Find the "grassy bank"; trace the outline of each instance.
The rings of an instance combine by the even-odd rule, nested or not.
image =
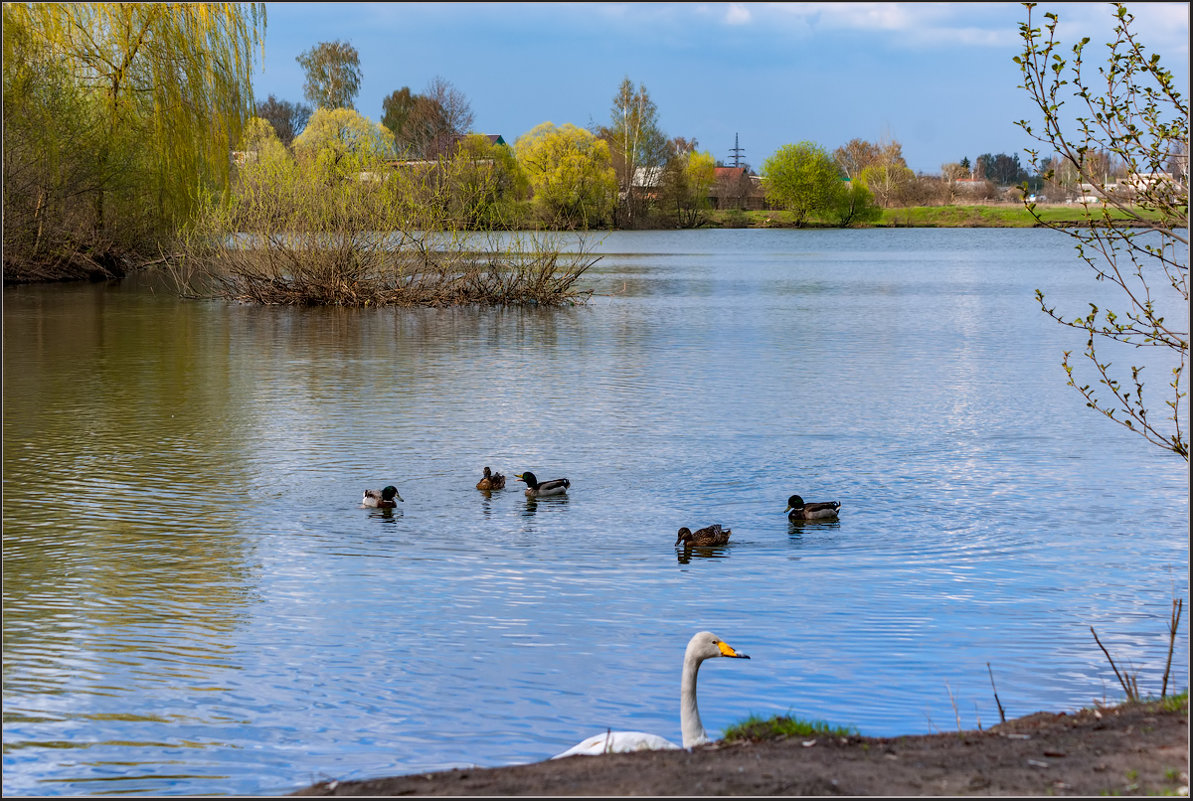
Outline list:
[[[1013,228],[1034,227],[1038,225],[1034,217],[1020,204],[983,204],[978,205],[923,206],[884,209],[881,220],[866,227],[935,227],[967,228],[988,227]],[[709,212],[709,227],[742,228],[793,227],[791,213],[776,210],[748,211],[729,210]],[[1045,221],[1057,223],[1086,224],[1086,208],[1075,204],[1038,206],[1037,211]],[[1111,209],[1111,219],[1127,219],[1127,214]],[[810,223],[804,227],[834,227]],[[1101,210],[1090,209],[1097,215]]]

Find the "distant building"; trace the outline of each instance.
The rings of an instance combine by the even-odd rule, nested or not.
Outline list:
[[[760,210],[766,207],[765,193],[761,180],[756,176],[751,176],[745,167],[715,167],[714,181],[710,190],[709,201],[716,210],[736,209],[745,210]]]
[[[662,178],[663,171],[663,167],[637,167],[634,172],[633,183],[633,188],[647,190],[648,193],[656,191]]]
[[[1158,193],[1174,193],[1180,190],[1180,185],[1171,173],[1163,172],[1153,172],[1151,173],[1134,173],[1119,181],[1118,188],[1132,195],[1146,193],[1154,195]]]
[[[986,179],[972,178],[966,179],[956,179],[953,183],[959,191],[966,192],[983,193],[988,191],[989,187],[989,183]]]
[[[508,145],[500,134],[484,134],[469,133],[452,136],[451,145],[456,145],[463,140],[472,136],[479,136],[484,137],[488,141],[490,145]]]
[[[405,159],[392,159],[387,162],[390,167],[394,169],[405,168],[426,171],[436,169],[439,165],[439,158],[407,158]],[[457,146],[465,139],[472,136],[480,136],[486,139],[490,145],[499,145],[508,146],[501,134],[480,134],[470,133],[466,134],[454,135],[450,140],[450,146],[443,152],[443,156],[449,156],[455,153]],[[487,161],[481,163],[492,163]]]

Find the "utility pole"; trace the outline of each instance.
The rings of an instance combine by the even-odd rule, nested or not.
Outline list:
[[[735,143],[734,148],[732,148],[730,152],[733,160],[733,167],[741,167],[741,156],[744,151],[738,144],[738,134],[735,132]]]

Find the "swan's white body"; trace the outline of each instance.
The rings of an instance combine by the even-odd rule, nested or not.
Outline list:
[[[717,657],[750,658],[744,654],[740,654],[710,632],[700,632],[692,637],[685,651],[681,682],[680,714],[683,748],[690,748],[710,742],[699,715],[696,696],[697,675],[700,664],[706,659]],[[596,755],[644,750],[657,750],[676,749],[680,747],[660,736],[641,732],[619,731],[595,735],[551,758],[559,758],[577,755]]]
[[[576,755],[599,755],[607,753],[618,753],[645,750],[681,749],[680,747],[660,736],[642,732],[621,731],[595,735],[551,758],[556,759]]]

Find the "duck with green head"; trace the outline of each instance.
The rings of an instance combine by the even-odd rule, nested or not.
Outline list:
[[[396,501],[403,501],[395,486],[390,485],[385,487],[381,490],[366,489],[363,494],[362,503],[362,507],[375,508],[392,508],[396,507]]]
[[[791,495],[788,501],[787,509],[789,520],[796,521],[831,520],[837,519],[841,504],[835,501],[806,503],[799,495]]]
[[[520,474],[515,474],[516,479],[523,482],[527,485],[525,495],[532,498],[539,497],[546,497],[565,494],[570,485],[570,481],[566,478],[555,479],[543,482],[538,482],[534,473],[527,471]]]

